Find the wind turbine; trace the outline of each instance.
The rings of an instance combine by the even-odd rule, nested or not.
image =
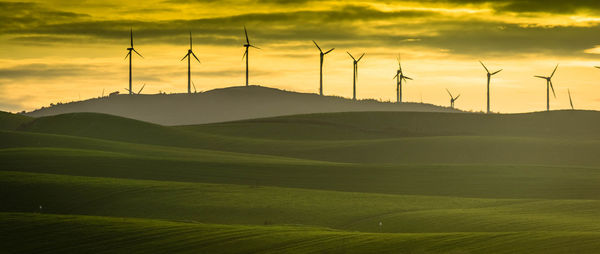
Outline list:
[[[191,92],[191,59],[192,55],[200,64],[200,61],[194,53],[192,49],[192,36],[190,31],[190,48],[188,49],[188,53],[179,61],[183,61],[186,57],[188,60],[188,87],[187,85],[188,90],[188,94],[192,93]]]
[[[127,91],[131,94],[137,94],[137,95],[141,94],[141,93],[144,88],[146,84],[144,83],[140,90],[136,93],[131,90],[132,89],[125,88],[126,92]]]
[[[456,100],[460,97],[460,93],[458,96],[454,97],[447,88],[446,90],[448,93],[450,97],[450,107],[453,108],[454,108],[454,104]]]
[[[550,111],[549,102],[550,97],[549,96],[549,90],[552,89],[553,94],[556,99],[556,95],[554,90],[552,81],[551,80],[555,73],[558,67],[558,65],[556,65],[555,69],[549,77],[541,76],[533,76],[535,77],[543,79],[545,79],[547,84],[547,111]]]
[[[246,44],[242,45],[245,47],[245,52],[242,59],[245,57],[246,61],[246,86],[249,86],[249,69],[248,64],[249,66],[249,59],[248,61],[249,55],[249,48],[252,47],[257,49],[261,49],[257,47],[251,44],[250,44],[248,36],[246,27],[244,25],[244,29],[246,40]]]
[[[356,82],[358,78],[358,70],[357,65],[360,60],[364,57],[365,53],[362,54],[358,59],[358,60],[353,57],[348,51],[347,53],[353,60],[353,100],[356,100]]]
[[[138,94],[142,94],[141,93],[144,88],[146,84],[144,83],[140,90],[139,90],[137,94],[140,95]]]
[[[130,46],[128,49],[127,47],[128,53],[125,58],[126,60],[128,56],[129,58],[129,89],[128,89],[130,96],[132,93],[132,52],[134,52],[141,57],[144,58],[141,54],[134,49],[133,37],[132,28],[130,31]]]
[[[401,60],[399,56],[398,59],[398,66],[397,74],[393,77],[396,78],[397,84],[396,82],[397,98],[397,103],[403,102],[402,101],[402,80],[406,81],[407,83],[407,80],[413,80],[413,79],[403,74],[401,64]]]
[[[491,76],[492,76],[502,71],[502,69],[495,72],[491,73],[488,69],[483,63],[482,61],[479,61],[486,71],[487,73],[487,112],[489,115],[490,111],[490,84]]]
[[[574,111],[574,107],[570,91],[570,89],[568,89],[569,100],[572,111],[573,109]]]
[[[320,52],[320,82],[319,93],[322,97],[323,93],[323,66],[324,56],[334,50],[336,48],[333,48],[325,52],[322,51],[322,50],[317,43],[313,40],[313,42]]]

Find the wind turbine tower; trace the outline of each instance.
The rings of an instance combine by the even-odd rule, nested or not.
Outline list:
[[[358,77],[358,70],[357,65],[358,67],[358,62],[364,57],[365,53],[362,54],[358,59],[358,60],[353,57],[348,51],[347,53],[353,60],[353,100],[356,100],[356,84]]]
[[[496,74],[497,74],[502,71],[502,69],[495,72],[491,73],[488,69],[483,63],[482,61],[479,61],[486,71],[487,75],[487,112],[489,115],[490,111],[490,85],[491,77]]]
[[[129,89],[128,89],[130,96],[132,93],[132,52],[134,52],[138,55],[143,58],[143,56],[134,49],[133,37],[132,28],[130,31],[130,46],[128,49],[127,47],[128,53],[125,58],[126,60],[128,56],[129,58]]]
[[[244,26],[245,37],[246,39],[246,44],[242,45],[245,47],[245,52],[243,56],[243,60],[245,56],[246,64],[246,86],[249,86],[249,48],[252,47],[257,49],[261,49],[257,47],[251,44],[250,44],[248,36],[246,27]]]
[[[553,86],[552,80],[551,80],[555,73],[558,67],[558,65],[556,65],[555,69],[549,77],[541,76],[533,76],[537,78],[545,79],[547,84],[547,111],[550,111],[549,102],[550,99],[549,94],[550,89],[552,89],[553,94],[556,99],[556,95]]]
[[[396,74],[397,75],[393,77],[397,80],[396,81],[397,103],[401,103],[402,101],[402,83],[403,79],[406,83],[407,81],[408,80],[413,80],[413,79],[409,77],[404,75],[402,70],[400,56],[398,59],[398,69]]]
[[[458,96],[454,97],[447,88],[446,90],[448,93],[450,97],[450,107],[453,108],[454,108],[454,104],[456,100],[460,97],[460,93]]]
[[[322,97],[323,93],[323,68],[324,56],[334,50],[336,48],[333,48],[325,52],[322,51],[322,50],[317,43],[313,40],[313,42],[320,52],[320,80],[319,93]]]
[[[191,92],[191,59],[192,55],[200,64],[200,61],[194,53],[192,49],[192,35],[190,31],[190,48],[188,49],[188,53],[180,60],[182,61],[186,58],[187,58],[188,66],[188,82],[187,86],[188,94],[192,93]]]

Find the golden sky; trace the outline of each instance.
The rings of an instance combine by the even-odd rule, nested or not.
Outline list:
[[[337,48],[325,58],[324,91],[326,95],[352,96],[352,61],[345,51],[356,55],[367,53],[359,65],[358,98],[371,98],[395,101],[395,83],[396,57],[401,54],[405,74],[415,79],[404,86],[404,100],[449,105],[449,99],[445,89],[461,95],[455,106],[464,110],[485,111],[485,71],[477,60],[483,60],[491,70],[504,70],[492,78],[491,107],[493,111],[507,113],[545,110],[546,81],[532,77],[536,75],[550,75],[555,65],[560,64],[554,80],[557,98],[551,98],[551,109],[569,109],[568,88],[572,92],[575,108],[600,110],[600,69],[595,69],[600,52],[600,4],[595,0],[568,1],[556,0],[441,0],[407,1],[381,0],[364,1],[204,0],[95,1],[47,0],[46,1],[0,2],[0,110],[13,111],[30,110],[54,103],[85,99],[118,90],[123,93],[128,85],[128,62],[124,59],[129,42],[129,29],[133,28],[136,48],[145,58],[134,57],[133,83],[135,89],[146,83],[145,93],[179,93],[187,91],[187,62],[179,60],[187,53],[189,31],[193,32],[195,53],[203,63],[192,65],[192,78],[198,90],[205,91],[211,89],[244,84],[243,25],[247,26],[251,42],[262,49],[250,51],[250,83],[288,90],[318,93],[319,55],[311,40],[315,40],[324,48]]]

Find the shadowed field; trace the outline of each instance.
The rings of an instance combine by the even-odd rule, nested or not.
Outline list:
[[[149,251],[231,253],[249,252],[336,253],[594,253],[598,248],[600,225],[596,218],[600,210],[600,136],[595,129],[600,121],[600,112],[560,111],[514,115],[496,115],[400,112],[365,112],[301,115],[204,125],[168,127],[108,115],[81,113],[35,118],[6,114],[0,115],[0,196],[3,204],[0,210],[0,230],[12,240],[2,243],[3,249],[49,252],[69,252],[76,248],[90,252],[111,252],[106,249],[141,253]],[[23,239],[37,239],[35,244],[19,244]]]

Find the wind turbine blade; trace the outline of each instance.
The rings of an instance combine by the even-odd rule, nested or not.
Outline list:
[[[600,66],[596,66],[594,67],[600,69]]]
[[[144,58],[141,54],[134,49],[132,49],[136,54],[143,58]]]
[[[191,30],[189,34],[190,36],[189,40],[190,38],[190,51],[192,48],[192,37]]]
[[[333,48],[324,53],[325,55],[329,53],[335,49],[336,48]]]
[[[348,51],[347,53],[355,62],[356,60]]]
[[[189,52],[179,61],[183,61],[186,57],[188,57],[190,53]]]
[[[460,93],[458,96],[454,98],[455,102],[460,96]]]
[[[319,47],[317,43],[313,40],[313,42],[317,48],[318,48],[321,53],[323,53],[322,49]]]
[[[249,40],[246,27],[244,25],[244,30],[247,43],[247,44],[251,44],[249,42]]]
[[[194,89],[194,93],[198,92],[197,91],[195,85],[195,84],[192,80],[192,84]]]
[[[551,79],[554,75],[558,67],[558,63],[550,76]]]
[[[554,97],[555,99],[556,97],[555,90],[554,90],[552,81],[550,80],[549,79],[549,83],[553,93]]]
[[[413,79],[407,76],[404,76],[405,79],[413,80]]]
[[[245,50],[243,57],[242,58],[242,61],[246,56],[248,52],[246,48],[246,52]]]
[[[483,66],[487,73],[490,73],[486,66],[484,65],[482,61],[479,61],[482,66]]]
[[[401,65],[401,61],[399,56],[398,58],[398,64],[399,72],[402,73],[403,73]]]
[[[447,92],[451,98],[454,98],[452,94],[450,93],[448,89],[446,89]]]
[[[144,83],[140,90],[139,90],[137,94],[140,94],[144,88],[146,84]]]
[[[127,91],[129,92],[131,91],[127,88],[123,88]]]
[[[260,50],[262,48],[257,47],[253,45],[251,45],[249,46]]]
[[[192,55],[200,64],[201,62],[193,52],[191,52]]]
[[[504,69],[500,69],[502,70],[499,70],[491,74],[492,75],[494,75],[502,71]]]
[[[365,53],[363,53],[359,58],[357,61],[358,62],[364,57]]]
[[[571,96],[570,89],[568,89],[568,92],[570,104],[571,107],[574,111],[574,108]]]
[[[534,77],[543,79],[547,79],[547,77],[541,76],[534,76]]]
[[[397,73],[392,79],[393,79],[397,78],[400,74],[400,73],[398,70]]]
[[[124,59],[128,59],[126,58],[129,57],[131,53],[131,51],[129,51],[127,55],[126,55]]]
[[[132,49],[133,47],[133,40],[132,27],[130,30],[130,43]]]

